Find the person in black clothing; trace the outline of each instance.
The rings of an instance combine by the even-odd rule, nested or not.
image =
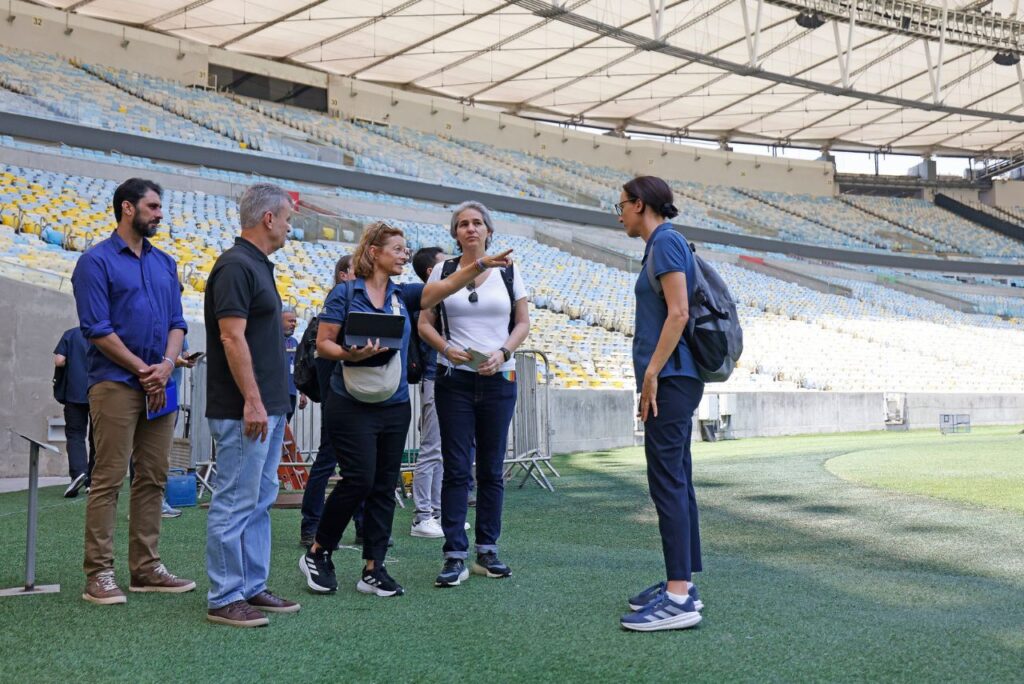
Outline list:
[[[300,543],[306,549],[312,545],[324,505],[327,485],[330,477],[334,474],[337,464],[334,452],[330,447],[328,426],[323,414],[323,410],[330,387],[330,378],[337,362],[318,356],[315,361],[321,400],[321,431],[320,444],[314,462],[310,469],[307,484],[303,495],[301,512]],[[337,261],[334,271],[334,281],[330,288],[354,278],[351,255],[344,255]],[[356,519],[357,537],[361,531],[361,510]]]
[[[395,497],[404,446],[411,416],[407,369],[412,314],[425,307],[432,307],[471,282],[473,277],[490,268],[508,265],[510,250],[494,256],[482,255],[443,281],[421,284],[396,284],[391,278],[401,274],[410,257],[402,230],[379,221],[365,227],[354,256],[356,280],[336,286],[327,299],[318,325],[317,354],[340,362],[332,375],[325,413],[342,478],[328,499],[312,547],[298,560],[309,589],[317,593],[332,593],[338,588],[331,555],[358,506],[365,502],[363,559],[365,564],[356,588],[360,592],[385,597],[403,595],[404,589],[388,574],[384,562],[393,521]],[[342,329],[353,313],[394,315],[403,318],[402,336],[393,350],[381,345],[378,339],[359,346],[346,345]]]
[[[71,481],[64,493],[64,498],[75,498],[82,487],[89,487],[89,479],[95,459],[95,451],[91,423],[89,416],[87,365],[88,343],[78,326],[65,330],[53,353],[55,367],[64,370],[54,388],[55,398],[62,404],[65,423],[66,447]],[[85,443],[87,435],[89,446],[87,455]]]

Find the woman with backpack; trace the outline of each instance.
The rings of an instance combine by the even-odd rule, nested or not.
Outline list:
[[[410,256],[402,230],[380,220],[365,227],[353,257],[355,279],[335,286],[325,302],[317,335],[317,355],[338,362],[332,374],[324,415],[342,479],[328,498],[311,547],[300,559],[300,567],[312,592],[329,593],[338,589],[331,555],[358,506],[365,501],[363,529],[365,566],[356,590],[383,597],[402,595],[405,590],[389,575],[384,565],[395,509],[394,492],[398,482],[404,445],[411,416],[406,364],[413,312],[434,306],[489,269],[508,265],[511,249],[493,257],[482,253],[443,281],[420,284],[396,284],[391,278],[400,275]],[[394,314],[404,318],[400,349],[388,349],[372,339],[361,347],[344,345],[343,328],[350,313]]]
[[[616,210],[628,236],[641,238],[646,243],[644,263],[635,286],[636,305],[633,358],[637,389],[640,394],[639,414],[645,425],[645,450],[650,493],[657,512],[666,569],[666,578],[629,599],[630,612],[622,617],[621,624],[626,629],[644,631],[688,628],[700,623],[702,605],[691,573],[702,570],[697,504],[692,480],[691,443],[691,419],[703,395],[704,386],[683,333],[686,328],[696,275],[694,256],[685,238],[668,222],[678,214],[670,187],[663,179],[643,175],[624,184]],[[662,293],[655,291],[653,278],[660,282]]]
[[[441,501],[444,564],[434,586],[455,587],[470,576],[466,565],[469,547],[465,526],[474,449],[476,461],[476,512],[474,573],[493,578],[510,577],[511,569],[498,558],[497,542],[500,535],[504,485],[503,473],[509,426],[515,407],[517,389],[513,353],[529,334],[530,321],[525,287],[513,266],[480,274],[435,310],[422,310],[418,328],[421,338],[438,352],[435,385],[435,401],[440,429],[443,466]],[[461,255],[436,266],[429,277],[428,284],[446,282],[483,256],[493,239],[494,225],[486,206],[471,200],[454,208],[449,229]]]

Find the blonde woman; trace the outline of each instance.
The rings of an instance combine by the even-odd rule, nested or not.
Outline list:
[[[481,255],[444,282],[424,284],[397,284],[391,278],[401,274],[410,256],[402,230],[381,221],[366,226],[353,257],[355,279],[335,286],[325,302],[317,334],[317,355],[338,363],[332,375],[324,413],[330,444],[336,455],[342,480],[328,498],[311,547],[300,560],[300,567],[312,592],[331,593],[338,589],[331,555],[358,506],[364,504],[363,545],[364,568],[356,590],[383,597],[402,595],[404,590],[387,572],[384,563],[395,507],[394,490],[398,481],[404,444],[411,416],[406,361],[413,313],[436,305],[489,268],[507,265],[511,249],[496,256]],[[343,329],[348,315],[355,312],[395,314],[405,317],[401,349],[389,349],[372,340],[362,347],[344,347]]]

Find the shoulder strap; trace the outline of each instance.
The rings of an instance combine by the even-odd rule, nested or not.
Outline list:
[[[654,243],[651,242],[644,268],[647,279],[652,289],[659,297],[664,298],[664,294],[662,286],[659,279],[655,275],[654,268]]]
[[[450,341],[450,331],[443,299],[436,307],[437,316],[436,327],[444,339]],[[440,278],[442,280],[453,274],[457,269],[459,261],[459,257],[455,257],[443,262]]]
[[[514,264],[510,264],[507,267],[500,269],[501,276],[507,290],[510,302],[510,317],[508,327],[509,334],[515,328],[515,311],[516,301],[514,291]]]

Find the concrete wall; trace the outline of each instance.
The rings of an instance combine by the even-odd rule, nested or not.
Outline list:
[[[883,395],[878,393],[796,392],[735,393],[735,409],[732,415],[731,436],[737,438],[816,433],[868,431],[884,429]]]
[[[635,174],[669,175],[677,178],[712,184],[738,185],[756,189],[831,195],[835,193],[834,170],[831,164],[814,161],[781,159],[643,140],[626,140],[564,129],[438,97],[433,97],[332,75],[328,87],[328,105],[344,116],[415,128],[444,136],[483,142],[540,156],[552,156],[620,169]]]
[[[53,358],[52,353],[63,331],[78,324],[73,297],[69,293],[50,290],[0,277],[0,287],[4,292],[0,302],[0,386],[0,477],[25,476],[28,469],[28,443],[8,433],[7,427],[46,442],[48,417],[62,416],[62,407],[52,397]],[[41,455],[41,475],[67,475],[67,459],[44,451]]]
[[[938,428],[940,414],[969,414],[973,425],[993,425],[1024,424],[1024,394],[977,394],[955,393],[922,393],[907,395],[907,413],[910,429]]]
[[[552,453],[563,453],[609,449],[633,445],[635,405],[634,392],[626,390],[551,390],[550,405],[552,436]]]
[[[60,55],[81,62],[100,64],[170,78],[186,83],[206,83],[209,47],[203,45],[161,34],[123,26],[78,14],[72,14],[15,0],[10,0],[7,16],[14,15],[14,21],[0,21],[0,45]],[[125,39],[129,44],[122,48]]]
[[[981,196],[982,201],[990,205],[998,207],[1020,207],[1024,206],[1024,181],[995,179],[991,190],[983,192]]]

